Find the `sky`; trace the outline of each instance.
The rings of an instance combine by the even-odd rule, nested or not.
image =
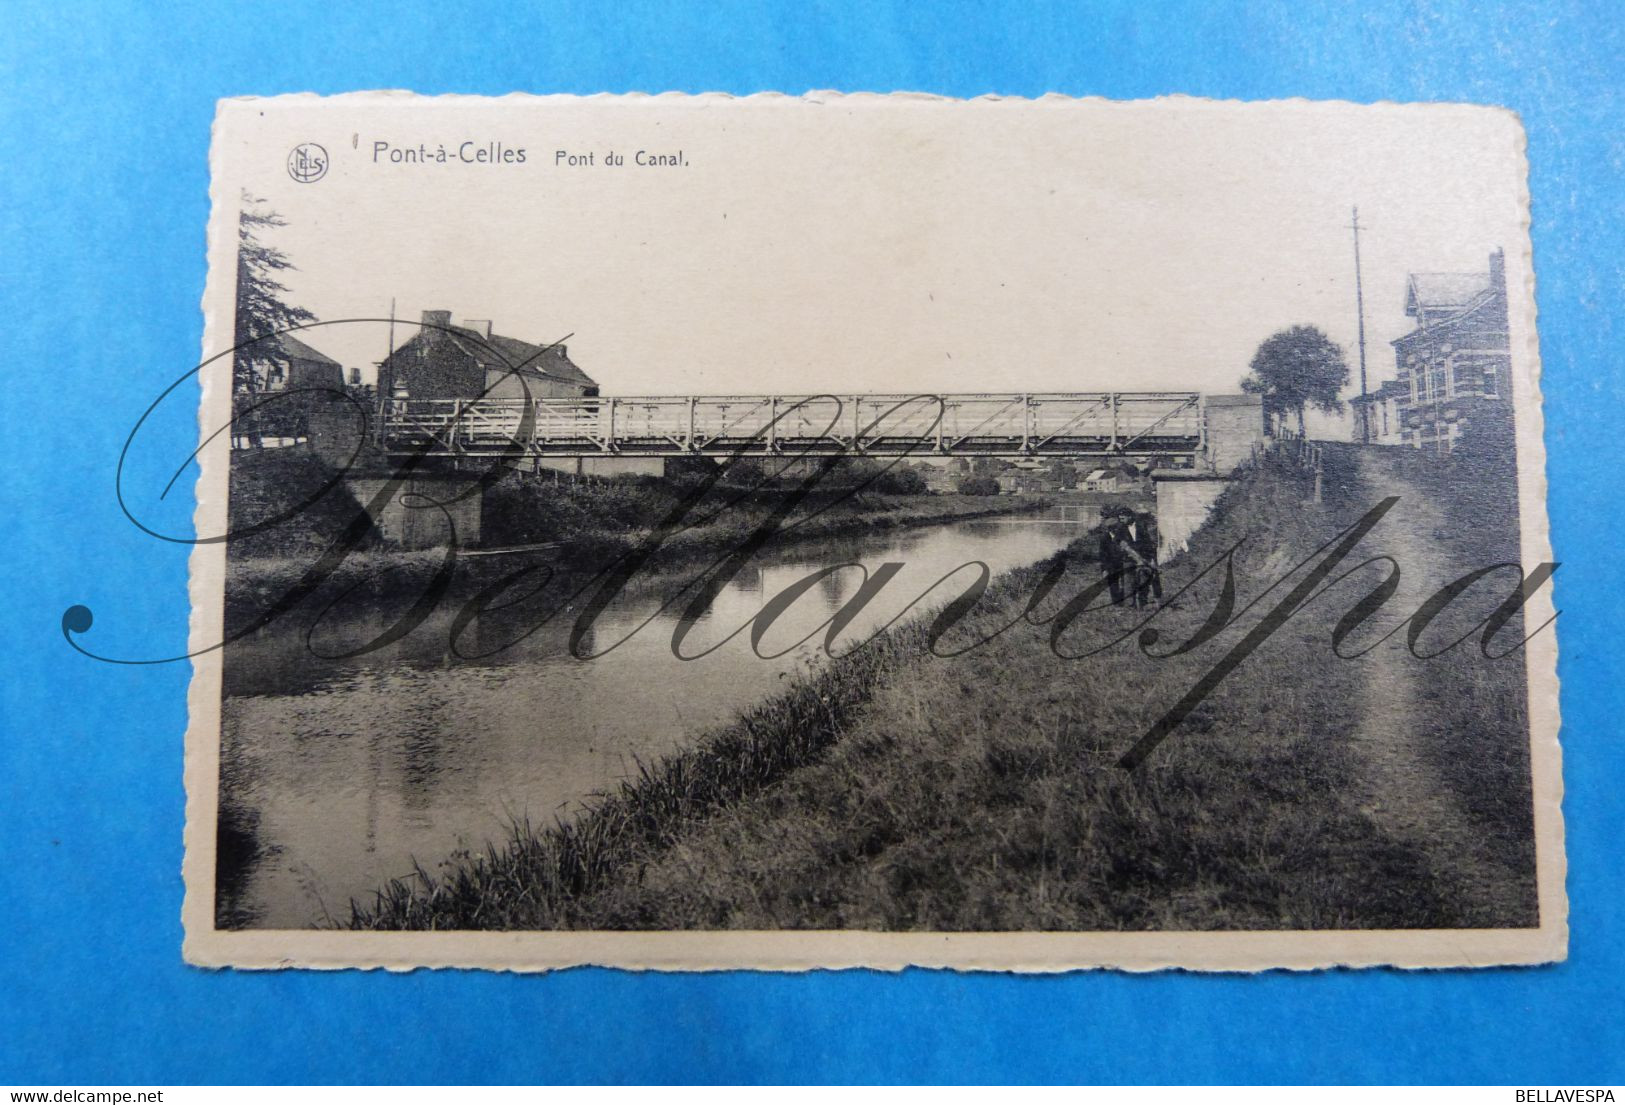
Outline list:
[[[1528,267],[1522,134],[1511,114],[1485,107],[1210,103],[846,98],[418,100],[399,98],[226,102],[215,132],[213,262],[229,257],[239,196],[245,188],[289,221],[267,237],[294,261],[289,298],[328,320],[395,314],[410,322],[434,307],[493,322],[495,332],[542,343],[566,337],[570,356],[611,395],[898,391],[1235,390],[1258,343],[1290,324],[1318,325],[1344,348],[1359,390],[1351,207],[1359,205],[1370,386],[1395,375],[1391,341],[1413,327],[1402,309],[1411,271],[1484,271],[1491,250],[1504,246],[1513,280]],[[313,330],[306,340],[369,379],[389,340],[379,324]],[[320,142],[331,168],[311,184],[292,180],[285,159],[298,142]],[[523,163],[466,163],[458,154],[495,144],[526,152]],[[449,161],[392,161],[392,151],[443,147]],[[637,150],[677,156],[679,166],[635,166]],[[229,264],[209,301],[229,305]],[[593,165],[564,165],[557,153],[593,154]]]

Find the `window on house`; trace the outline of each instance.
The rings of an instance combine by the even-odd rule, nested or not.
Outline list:
[[[1481,394],[1488,398],[1499,398],[1499,388],[1498,384],[1499,376],[1498,369],[1493,365],[1484,368]]]

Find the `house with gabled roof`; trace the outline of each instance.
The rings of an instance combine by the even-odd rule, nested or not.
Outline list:
[[[1081,482],[1081,490],[1093,492],[1116,492],[1120,474],[1117,468],[1097,468],[1088,472]]]
[[[490,320],[466,320],[454,326],[449,310],[424,310],[421,327],[378,366],[381,394],[396,400],[505,399],[597,396],[598,384],[571,361],[563,344],[541,345],[494,333]]]
[[[1494,423],[1500,427],[1511,420],[1510,355],[1504,254],[1498,249],[1490,255],[1487,271],[1470,273],[1414,273],[1408,279],[1404,312],[1417,321],[1416,329],[1394,341],[1397,367],[1396,406],[1403,444],[1440,453],[1451,452],[1465,431],[1475,424]]]
[[[1130,464],[1122,464],[1090,470],[1080,481],[1079,490],[1094,492],[1117,493],[1145,490],[1146,482],[1141,472]]]
[[[254,342],[256,369],[255,391],[274,392],[292,389],[341,389],[344,381],[342,365],[290,333],[277,333]]]
[[[292,444],[308,436],[310,419],[344,394],[344,372],[341,364],[290,333],[275,333],[245,342],[236,350],[233,368],[233,419],[231,433],[234,448],[246,444],[257,447],[275,444]]]
[[[1491,286],[1492,273],[1430,273],[1411,273],[1407,282],[1405,310],[1407,316],[1417,319],[1419,325],[1426,327],[1448,319],[1476,303]]]

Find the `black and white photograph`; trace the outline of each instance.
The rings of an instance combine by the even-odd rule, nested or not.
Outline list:
[[[1566,948],[1554,634],[1523,133],[1509,112],[1455,105],[955,100],[918,96],[429,98],[372,94],[222,101],[215,124],[198,487],[200,544],[192,556],[192,691],[187,751],[186,956],[203,965],[547,968],[589,963],[673,969],[939,966],[1012,970],[1490,965],[1560,960]]]

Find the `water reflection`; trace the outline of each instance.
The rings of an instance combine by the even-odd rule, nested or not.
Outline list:
[[[995,572],[1039,560],[1081,533],[1081,524],[1052,518],[969,522],[884,536],[800,544],[787,553],[763,553],[722,587],[682,644],[688,663],[672,655],[672,632],[693,595],[692,573],[641,576],[606,608],[578,646],[586,661],[570,655],[571,630],[591,591],[589,578],[560,576],[538,593],[470,620],[452,648],[457,600],[401,640],[350,660],[321,660],[306,645],[309,617],[283,620],[228,649],[225,667],[218,921],[224,926],[303,927],[346,913],[350,897],[365,898],[384,881],[501,837],[515,818],[543,822],[567,814],[586,798],[776,692],[785,677],[817,653],[828,619],[851,599],[865,578],[857,566],[825,573],[774,625],[760,643],[763,661],[750,648],[750,620],[787,587],[833,565],[905,565],[840,636],[849,645],[867,638],[957,566],[980,559]],[[330,612],[311,639],[323,653],[353,649],[379,636],[411,605],[408,594],[395,603],[373,601]],[[942,604],[976,577],[967,570],[921,605]]]

